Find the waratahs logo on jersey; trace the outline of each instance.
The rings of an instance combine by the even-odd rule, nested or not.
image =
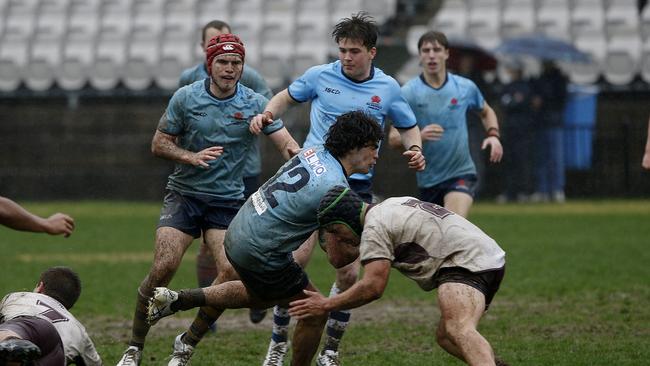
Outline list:
[[[459,105],[459,100],[457,98],[453,97],[452,97],[449,103],[449,108],[454,109],[458,107]]]
[[[235,112],[232,117],[237,120],[244,120],[246,119],[243,113],[239,112]]]
[[[377,110],[381,110],[382,108],[381,104],[381,99],[379,96],[375,95],[370,98],[370,102],[366,103],[367,106],[371,109]]]

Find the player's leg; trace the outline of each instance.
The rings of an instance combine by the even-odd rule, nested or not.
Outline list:
[[[292,339],[292,357],[291,364],[292,366],[311,365],[311,362],[317,352],[323,330],[327,320],[326,316],[314,317],[299,320],[296,325]],[[319,291],[311,284],[306,288],[311,291]],[[303,298],[304,294],[300,294],[293,299]]]
[[[317,360],[318,365],[326,366],[338,364],[338,351],[339,345],[349,323],[351,315],[350,310],[338,310],[330,312],[327,322],[324,345],[322,350]],[[357,281],[360,269],[360,261],[358,259],[346,266],[341,268],[336,271],[336,281],[332,286],[329,294],[330,298],[348,289]]]
[[[18,365],[29,364],[32,360],[38,365],[61,365],[65,364],[65,356],[61,339],[58,332],[51,322],[40,318],[28,316],[23,316],[6,321],[0,325],[0,364],[12,364],[11,361],[18,361]]]
[[[211,285],[217,275],[217,268],[216,261],[211,252],[207,244],[202,239],[199,250],[197,254],[196,262],[196,266],[197,282],[199,287],[207,287]]]
[[[164,286],[168,285],[180,264],[184,253],[192,242],[193,236],[171,227],[159,227],[156,232],[154,260],[149,272],[138,288],[137,300],[133,319],[132,334],[129,343],[129,347],[120,361],[117,365],[138,365],[142,350],[150,327],[146,320],[148,300],[152,295],[154,287]]]
[[[271,339],[265,359],[264,366],[268,366],[277,364],[281,364],[288,348],[288,342],[289,326],[291,318],[288,313],[288,307],[283,305],[276,305],[273,309],[273,326]],[[310,259],[317,240],[317,232],[314,232],[301,246],[292,253],[294,259],[302,268],[306,267]]]
[[[464,217],[467,217],[473,202],[473,198],[469,195],[462,192],[453,191],[446,194],[444,198],[444,207],[457,214]]]

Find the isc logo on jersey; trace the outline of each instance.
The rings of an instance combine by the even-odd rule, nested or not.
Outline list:
[[[305,151],[302,154],[309,166],[316,176],[320,176],[326,172],[326,168],[320,160],[316,153],[316,151],[312,148],[310,148]]]

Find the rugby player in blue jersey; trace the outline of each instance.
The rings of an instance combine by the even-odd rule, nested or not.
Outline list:
[[[261,172],[261,161],[259,139],[255,139],[254,143],[251,147],[253,151],[249,154],[244,170],[243,182],[245,187],[244,198],[246,199],[259,188],[259,176]],[[217,276],[216,262],[206,244],[202,242],[197,255],[196,272],[199,287],[208,287]],[[272,98],[273,94],[263,77],[254,68],[245,64],[239,83],[262,95],[268,99]],[[220,20],[212,20],[202,28],[200,45],[205,54],[210,39],[221,34],[232,33],[229,24]],[[180,74],[179,87],[187,85],[199,80],[203,80],[209,77],[206,61],[185,70]],[[251,309],[249,315],[252,323],[259,323],[265,317],[266,309]]]
[[[372,64],[377,52],[376,45],[379,30],[373,20],[363,12],[344,19],[335,26],[332,35],[338,45],[339,60],[331,63],[312,67],[285,89],[272,98],[263,114],[254,118],[252,123],[258,129],[262,127],[264,122],[282,115],[290,106],[305,102],[311,102],[309,133],[303,146],[308,147],[322,144],[328,128],[340,114],[352,110],[362,110],[374,117],[384,127],[385,118],[390,118],[394,127],[398,129],[400,142],[406,150],[404,154],[407,158],[409,167],[419,171],[426,165],[421,152],[421,139],[415,116],[401,94],[399,83]],[[332,313],[328,325],[324,348],[317,360],[319,365],[324,366],[337,364],[339,343],[349,321],[350,313],[346,310]],[[275,308],[273,333],[264,366],[281,365],[287,346],[289,316],[286,309]],[[358,262],[337,270],[337,277],[331,291],[333,295],[350,287],[358,277],[360,266]],[[352,175],[349,180],[350,187],[368,203],[372,200],[372,172]],[[315,242],[313,237],[297,255],[299,263],[306,264]]]
[[[430,31],[420,37],[418,44],[419,55],[423,73],[405,84],[402,88],[402,92],[416,116],[423,140],[423,151],[427,161],[426,169],[417,173],[417,180],[420,191],[420,199],[442,206],[466,218],[473,202],[477,180],[476,168],[471,158],[469,149],[466,116],[467,110],[478,111],[486,132],[486,137],[482,143],[482,149],[490,148],[489,162],[495,163],[500,161],[503,153],[496,114],[484,99],[474,82],[463,77],[447,72],[446,63],[449,56],[449,45],[446,37],[442,32]],[[389,141],[392,147],[401,147],[397,131],[391,129]]]
[[[177,311],[202,306],[199,314],[183,337],[179,340],[187,351],[183,360],[187,363],[196,344],[208,329],[208,322],[218,318],[226,308],[266,307],[278,304],[287,305],[289,301],[304,297],[303,290],[317,291],[302,268],[294,259],[292,253],[318,228],[317,213],[320,200],[332,187],[339,185],[348,186],[347,177],[354,173],[368,173],[376,162],[379,143],[383,136],[383,130],[373,118],[361,111],[354,111],[340,115],[328,131],[324,145],[306,148],[290,160],[254,194],[248,199],[232,221],[226,234],[224,245],[227,258],[236,272],[226,271],[234,277],[225,278],[220,275],[216,278],[220,284],[205,288],[176,292],[162,287],[155,290],[149,304],[148,319],[152,324],[161,318]],[[293,340],[292,365],[309,365],[317,350],[321,334],[327,318],[323,316],[299,321],[296,327]]]
[[[244,184],[242,180],[245,164],[255,137],[259,131],[252,132],[249,122],[251,117],[264,110],[268,99],[239,84],[245,57],[245,47],[236,35],[224,34],[211,39],[208,45],[206,55],[209,77],[181,88],[174,93],[165,112],[160,120],[152,142],[152,151],[156,156],[176,162],[174,172],[169,176],[164,202],[155,236],[154,261],[148,274],[139,286],[136,307],[129,346],[118,365],[139,365],[142,355],[142,351],[149,328],[146,318],[147,302],[155,287],[168,285],[181,262],[183,255],[194,239],[202,235],[220,266],[227,261],[223,253],[223,239],[231,221],[243,203]],[[298,152],[299,147],[279,119],[269,123],[262,129],[286,159]],[[175,349],[170,365],[182,364],[182,356],[175,356],[184,349]],[[182,346],[179,335],[177,343]]]

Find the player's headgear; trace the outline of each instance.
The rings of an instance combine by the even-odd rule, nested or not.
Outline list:
[[[241,57],[243,62],[245,57],[245,49],[243,43],[238,36],[229,33],[227,34],[220,34],[210,39],[206,48],[206,62],[208,71],[210,75],[211,73],[212,61],[216,56],[225,54],[228,55],[237,55]]]
[[[348,187],[340,186],[336,186],[327,192],[320,202],[317,215],[319,226],[321,227],[333,224],[343,224],[350,228],[356,235],[360,237],[363,229],[362,219],[363,205],[364,201],[353,191]]]

